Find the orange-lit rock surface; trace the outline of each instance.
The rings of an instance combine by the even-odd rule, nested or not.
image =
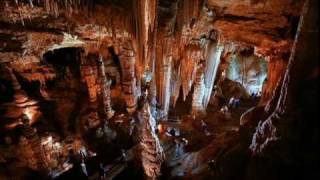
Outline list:
[[[60,149],[68,149],[69,138],[74,137],[83,143],[83,152],[70,152],[81,156],[74,164],[89,160],[95,156],[82,157],[92,149],[98,153],[96,162],[113,169],[106,177],[112,179],[120,174],[121,178],[144,176],[150,179],[162,178],[225,179],[261,179],[260,170],[269,168],[264,162],[270,163],[275,158],[282,163],[278,169],[284,168],[284,173],[301,169],[297,159],[309,158],[292,151],[292,158],[285,162],[292,142],[307,148],[303,141],[306,137],[311,148],[319,130],[305,130],[315,126],[314,116],[305,124],[306,116],[315,114],[313,97],[317,96],[313,81],[318,78],[318,55],[316,38],[318,32],[313,25],[318,22],[317,0],[105,0],[1,0],[0,5],[0,146],[4,145],[5,153],[0,153],[0,169],[7,162],[8,168],[0,173],[0,177],[10,177],[13,171],[18,169],[26,173],[31,169],[42,174],[65,171],[70,167],[62,161],[69,155],[65,152],[58,163],[59,155],[46,154],[39,141],[55,133]],[[100,164],[87,167],[91,179],[97,179]],[[9,152],[11,147],[22,147],[15,157],[19,163],[8,163],[12,157]],[[23,136],[25,129],[33,130],[32,137]],[[283,159],[279,160],[273,143],[278,147]],[[278,179],[271,172],[268,179]],[[312,167],[314,161],[305,161]],[[258,157],[267,154],[266,159]],[[132,174],[131,169],[140,173]],[[308,148],[301,150],[307,154]],[[260,171],[254,172],[256,166]]]

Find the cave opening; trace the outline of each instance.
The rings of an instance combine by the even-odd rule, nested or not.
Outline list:
[[[56,49],[52,51],[46,52],[43,56],[43,62],[50,66],[54,68],[57,77],[53,80],[45,82],[45,84],[39,87],[41,93],[44,97],[49,96],[46,101],[43,101],[44,105],[42,106],[42,110],[44,114],[44,117],[54,124],[59,130],[58,132],[64,135],[77,131],[76,128],[80,117],[81,111],[87,107],[86,105],[88,101],[88,96],[84,84],[81,79],[80,66],[81,62],[80,58],[81,48],[62,48],[60,49]],[[58,93],[62,91],[65,93]],[[53,98],[56,101],[52,101]]]
[[[43,60],[49,64],[53,65],[57,72],[58,79],[63,79],[72,78],[73,76],[80,79],[80,53],[81,49],[79,48],[60,48],[62,49],[57,49],[47,52],[43,55]]]
[[[268,71],[267,67],[268,67],[267,63],[264,58],[260,58],[252,54],[250,55],[244,55],[240,53],[240,54],[236,56],[232,56],[231,60],[228,67],[226,71],[226,77],[231,80],[238,82],[245,88],[248,94],[257,94],[261,95],[263,85],[266,79]]]
[[[12,98],[14,94],[14,88],[13,90],[12,84],[9,79],[5,78],[0,78],[0,100],[2,103],[7,102],[8,102],[13,99]],[[1,69],[0,71],[3,72],[4,74],[4,71],[1,71],[3,68],[0,68]]]

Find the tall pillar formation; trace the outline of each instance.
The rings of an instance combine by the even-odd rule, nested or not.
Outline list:
[[[202,64],[200,63],[197,68],[196,78],[195,79],[194,86],[194,90],[192,98],[192,105],[191,114],[198,116],[199,115],[204,115],[205,113],[205,109],[203,101],[204,99],[204,95],[206,91],[206,88],[204,82],[204,68]]]
[[[107,119],[111,119],[114,115],[114,111],[111,106],[111,96],[110,92],[111,80],[107,78],[106,74],[105,73],[105,68],[103,59],[101,55],[100,56],[98,60],[98,64],[100,73],[101,89],[101,92],[103,100],[103,104],[104,112],[107,118]]]
[[[137,80],[135,74],[135,68],[136,56],[133,48],[131,42],[126,42],[122,48],[121,49],[119,56],[121,64],[123,74],[122,81],[122,88],[123,94],[127,107],[127,109],[128,113],[132,113],[136,110],[138,93],[137,92]]]

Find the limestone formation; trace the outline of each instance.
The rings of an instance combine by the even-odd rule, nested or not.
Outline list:
[[[111,102],[111,96],[110,92],[111,80],[109,79],[108,78],[105,72],[105,69],[104,62],[101,55],[100,56],[98,62],[100,77],[100,81],[101,93],[103,101],[103,110],[108,120],[114,116],[114,110],[112,109]]]

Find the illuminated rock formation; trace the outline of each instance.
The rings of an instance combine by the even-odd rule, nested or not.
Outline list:
[[[306,29],[298,22],[309,16],[305,11],[301,12],[304,2],[319,2],[314,0],[117,0],[2,0],[0,6],[0,166],[6,170],[0,169],[0,179],[10,179],[13,172],[22,169],[29,172],[28,168],[46,174],[50,166],[41,162],[39,139],[34,138],[32,128],[37,128],[38,136],[45,137],[52,131],[62,139],[69,141],[68,136],[77,135],[88,147],[101,152],[97,153],[102,162],[109,162],[116,159],[120,148],[142,147],[139,153],[128,150],[128,161],[114,161],[110,176],[121,172],[143,175],[135,172],[141,170],[131,159],[141,159],[144,174],[150,179],[162,178],[201,179],[253,179],[267,174],[265,165],[271,162],[273,171],[275,162],[288,167],[276,171],[283,173],[310,169],[304,167],[306,162],[313,165],[313,155],[304,158],[317,150],[311,143],[319,139],[318,132],[315,128],[317,118],[308,118],[309,114],[314,115],[317,94],[315,86],[319,73],[317,52],[313,48],[319,44],[313,42],[318,31],[314,28]],[[22,133],[24,137],[21,142],[3,144],[24,151],[16,154],[22,157],[1,157],[3,140],[17,140]],[[182,156],[175,157],[175,153],[169,154],[164,164],[161,144],[174,146],[168,148]],[[305,21],[316,24],[319,18],[314,15]],[[256,155],[266,155],[266,159],[249,155],[248,148]],[[23,124],[22,117],[30,118],[30,124]],[[292,151],[299,155],[290,157],[285,154]],[[23,163],[16,167],[15,160],[20,158]],[[183,147],[176,142],[184,139]],[[318,3],[314,3],[308,9],[314,9]],[[96,179],[95,171],[89,179]],[[167,172],[161,173],[161,165]],[[307,148],[303,154],[298,151]],[[69,152],[63,152],[65,158]],[[269,179],[285,179],[281,178],[264,178]]]
[[[206,88],[206,94],[205,92],[203,103],[205,108],[206,108],[210,100],[211,95],[217,73],[218,67],[220,63],[221,55],[224,46],[222,45],[218,42],[219,43],[215,43],[209,44],[208,51],[206,67],[204,75],[204,79]]]
[[[260,121],[253,136],[250,148],[254,155],[263,154],[273,144],[278,141],[288,140],[293,141],[299,141],[291,134],[296,134],[297,130],[289,128],[290,125],[299,121],[299,117],[296,117],[297,107],[295,98],[299,93],[296,89],[302,82],[304,78],[307,78],[307,74],[302,71],[302,67],[307,67],[304,57],[306,56],[308,51],[307,48],[302,48],[302,46],[307,45],[308,38],[312,36],[311,30],[316,28],[316,23],[312,24],[311,16],[317,10],[311,6],[317,3],[307,0],[304,5],[301,16],[297,32],[286,71],[284,77],[283,82],[278,84],[281,88],[281,90],[275,92],[279,93],[273,95],[279,97],[277,102],[274,102],[273,109],[268,117],[264,121]],[[293,143],[284,147],[286,148],[290,148],[294,147]],[[310,43],[308,46],[315,52],[316,50],[311,48]],[[284,144],[280,144],[277,146],[284,146]],[[315,44],[315,41],[311,42]]]
[[[204,73],[203,69],[204,69],[203,65],[200,63],[197,68],[197,71],[195,79],[193,96],[192,99],[192,114],[197,115],[205,114],[205,110],[203,102],[203,98],[206,91],[206,88],[204,82]]]
[[[138,111],[138,118],[140,122],[141,126],[139,127],[140,131],[140,137],[141,155],[142,163],[144,170],[144,171],[148,178],[152,179],[156,179],[161,175],[160,171],[161,169],[161,165],[164,159],[164,154],[158,138],[155,132],[156,124],[155,120],[152,115],[150,109],[150,107],[146,99],[141,99],[142,103],[143,103],[142,107]]]
[[[126,42],[122,48],[121,49],[119,57],[120,59],[122,70],[123,77],[122,78],[122,85],[123,95],[127,105],[127,110],[129,113],[133,113],[135,111],[137,102],[138,91],[137,86],[137,82],[135,70],[136,56],[134,50],[133,50],[131,42]]]
[[[81,65],[82,74],[83,76],[88,89],[89,96],[89,100],[91,103],[95,103],[97,100],[97,82],[96,73],[94,71],[94,67],[93,67],[89,65],[83,65],[82,67]]]
[[[110,91],[111,81],[107,76],[105,73],[105,69],[103,60],[101,54],[98,61],[98,62],[100,77],[100,81],[101,93],[103,100],[103,110],[108,120],[114,116],[114,110],[112,109],[111,102],[111,98]]]

